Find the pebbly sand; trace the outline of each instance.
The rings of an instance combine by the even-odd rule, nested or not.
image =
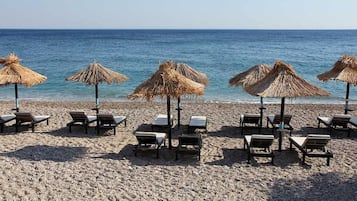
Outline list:
[[[101,112],[109,112],[114,114],[127,116],[127,127],[119,126],[115,136],[111,130],[97,137],[94,128],[90,128],[87,135],[81,127],[75,127],[70,134],[66,125],[71,120],[68,111],[79,110],[84,111],[88,114],[94,114],[92,102],[59,102],[21,101],[20,111],[30,111],[36,115],[51,115],[49,126],[42,122],[34,132],[24,129],[16,134],[11,122],[0,135],[0,199],[5,200],[355,200],[357,196],[357,130],[352,131],[350,138],[345,132],[334,131],[329,146],[334,155],[330,166],[326,166],[326,159],[318,158],[306,158],[307,165],[301,165],[301,152],[288,150],[289,145],[287,137],[283,139],[283,152],[275,151],[275,165],[270,165],[270,159],[256,157],[251,164],[247,164],[247,154],[243,149],[243,139],[239,128],[239,115],[246,113],[259,113],[257,104],[220,103],[183,103],[181,117],[181,131],[176,126],[173,131],[173,146],[177,145],[177,135],[185,131],[190,115],[205,115],[208,119],[208,133],[202,135],[204,141],[200,163],[195,156],[187,155],[181,156],[179,160],[175,161],[174,149],[163,148],[160,153],[160,158],[156,159],[154,153],[140,153],[135,158],[133,151],[136,141],[133,132],[140,126],[150,123],[158,113],[166,113],[166,102],[158,103],[134,102],[107,102],[101,104]],[[328,116],[343,112],[343,105],[286,104],[286,113],[293,114],[292,123],[294,130],[293,135],[303,135],[316,132],[329,133],[328,129],[317,129],[317,116]],[[0,114],[9,114],[14,103],[10,101],[1,101]],[[266,105],[265,114],[280,112],[280,104]],[[176,118],[176,112],[173,101],[171,110]],[[274,140],[273,150],[277,150],[278,141]],[[248,129],[246,133],[255,133],[255,129]],[[272,131],[263,128],[262,132],[269,133]],[[351,115],[357,116],[356,110]],[[266,126],[265,117],[262,125]]]

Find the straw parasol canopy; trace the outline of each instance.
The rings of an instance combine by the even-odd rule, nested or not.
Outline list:
[[[160,96],[161,98],[166,97],[173,97],[177,98],[183,95],[204,95],[204,85],[193,81],[187,78],[179,73],[174,69],[175,65],[172,61],[168,61],[163,63],[159,66],[159,70],[152,75],[150,79],[147,80],[141,84],[136,88],[132,94],[128,95],[128,99],[144,98],[149,101],[153,99],[156,96]]]
[[[252,85],[245,88],[246,91],[252,95],[264,97],[278,97],[282,98],[281,107],[281,120],[283,120],[284,111],[285,97],[292,97],[315,96],[327,96],[330,94],[320,88],[309,83],[297,75],[293,68],[290,64],[285,63],[277,60],[273,68],[263,79]],[[281,122],[281,128],[283,128],[283,122]]]
[[[240,73],[236,75],[229,80],[229,84],[232,86],[237,86],[235,87],[241,86],[246,87],[254,84],[258,81],[265,77],[272,69],[269,65],[265,64],[259,64],[250,68],[246,71]]]
[[[200,83],[206,86],[208,85],[209,81],[206,75],[203,73],[197,71],[188,65],[184,63],[176,63],[175,68],[175,70],[185,77],[190,79],[198,83]]]
[[[207,77],[204,73],[199,72],[194,69],[187,64],[183,63],[176,63],[175,66],[175,70],[185,77],[190,79],[198,83],[202,84],[206,86],[208,85],[209,81]],[[182,109],[180,105],[180,102],[181,98],[179,97],[176,99],[178,100],[177,104],[178,122],[177,121],[178,127],[180,127],[180,112]]]
[[[37,84],[44,82],[47,78],[47,77],[35,72],[28,68],[21,65],[20,62],[21,60],[13,53],[9,53],[8,57],[0,58],[0,63],[4,65],[3,66],[0,70],[0,84],[1,86],[5,86],[11,84],[15,84],[15,97],[16,111],[19,111],[18,94],[18,84],[21,84],[26,86],[27,87],[31,87]]]
[[[266,64],[259,64],[252,67],[247,70],[236,75],[229,80],[229,84],[236,87],[243,86],[243,88],[245,88],[254,84],[264,78],[272,69],[273,68]],[[263,112],[264,108],[263,103],[263,97],[261,97],[260,100],[261,105],[260,110],[260,117],[261,115],[260,122],[260,126],[262,126]]]
[[[177,98],[183,95],[204,95],[204,85],[193,81],[187,78],[176,71],[174,62],[168,60],[167,62],[160,64],[159,68],[149,79],[145,81],[137,87],[132,94],[128,95],[128,99],[135,99],[140,98],[145,99],[150,102],[154,97],[158,96],[162,98],[165,97],[167,98],[167,117],[170,117],[170,97],[174,97]],[[173,147],[172,146],[171,139],[171,127],[169,130],[169,148]],[[170,118],[168,118],[168,125],[170,125]]]
[[[98,84],[104,82],[108,84],[116,83],[120,83],[126,81],[128,78],[124,75],[111,70],[94,61],[94,62],[89,65],[88,67],[77,73],[71,76],[66,78],[67,81],[72,81],[85,83],[87,85],[95,85],[96,101],[96,108],[97,114],[99,110],[98,105],[99,107],[98,90]]]
[[[328,71],[317,76],[319,80],[321,80],[325,82],[329,80],[337,80],[342,81],[347,83],[346,96],[345,110],[345,114],[347,114],[349,109],[348,110],[349,92],[350,84],[357,85],[357,61],[356,57],[348,55],[343,55],[334,65],[331,70]]]

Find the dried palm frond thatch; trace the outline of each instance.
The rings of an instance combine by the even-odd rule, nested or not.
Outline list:
[[[206,75],[203,73],[197,71],[188,65],[184,63],[176,63],[175,66],[175,70],[181,74],[182,75],[198,83],[200,83],[206,86],[208,85],[209,81]]]
[[[332,69],[328,71],[317,76],[319,80],[325,81],[332,80],[338,80],[350,83],[350,84],[357,85],[357,61],[356,57],[348,55],[343,55],[334,65]]]
[[[47,78],[47,77],[35,72],[28,68],[21,65],[20,60],[14,53],[10,53],[8,57],[2,58],[0,58],[0,63],[4,65],[3,66],[0,70],[0,85],[19,84],[25,85],[26,87],[30,87],[37,84],[44,82]]]
[[[309,83],[300,77],[299,77],[290,64],[287,64],[281,61],[276,61],[276,62],[273,68],[263,79],[252,85],[245,88],[246,91],[252,95],[264,97],[290,97],[313,96],[327,96],[330,94],[319,87],[313,85]]]
[[[15,86],[15,100],[16,108],[15,108],[17,112],[19,111],[18,92],[18,84],[21,84],[27,86],[25,87],[30,87],[43,82],[47,79],[47,77],[36,72],[35,72],[28,68],[23,66],[20,64],[20,60],[14,53],[10,53],[7,57],[0,58],[0,63],[4,65],[3,66],[0,70],[0,86],[5,86],[10,84],[14,84]]]
[[[126,81],[128,78],[124,75],[111,70],[94,61],[94,62],[90,64],[87,68],[71,76],[66,78],[66,80],[71,81],[80,82],[84,83],[88,85],[96,85],[100,83],[105,82],[108,84],[116,83],[120,83]]]
[[[161,64],[158,71],[153,74],[150,79],[147,80],[141,84],[136,88],[132,94],[128,95],[128,99],[145,98],[148,100],[152,100],[155,96],[166,97],[168,96],[177,98],[181,96],[186,94],[199,95],[204,95],[204,85],[200,84],[189,79],[179,73],[175,69],[175,65],[172,61],[168,61]]]
[[[243,86],[243,88],[254,84],[258,81],[264,78],[272,69],[273,68],[266,64],[258,64],[248,69],[248,70],[238,74],[233,77],[229,80],[229,84],[232,86]]]
[[[317,76],[319,80],[321,80],[325,82],[329,80],[337,80],[342,81],[347,83],[346,88],[345,110],[345,114],[347,114],[349,110],[348,106],[349,98],[349,92],[350,84],[357,85],[357,61],[356,57],[349,55],[343,55],[334,65],[331,70],[328,71]]]

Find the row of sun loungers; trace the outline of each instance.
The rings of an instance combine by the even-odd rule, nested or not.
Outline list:
[[[318,157],[327,158],[327,167],[330,163],[330,160],[333,156],[332,152],[327,148],[327,143],[331,140],[330,135],[309,134],[305,137],[289,137],[290,145],[290,149],[292,149],[292,145],[296,146],[301,152],[303,156],[302,163],[305,164],[305,160],[306,156],[309,157]],[[274,139],[274,135],[264,135],[256,134],[252,135],[244,135],[244,150],[248,148],[248,164],[254,156],[259,157],[267,157],[271,158],[271,163],[274,164],[274,153],[271,149]]]
[[[114,116],[111,114],[99,114],[95,116],[89,116],[82,112],[69,112],[73,120],[67,124],[71,133],[73,126],[80,126],[84,127],[86,134],[88,131],[88,125],[97,121],[99,129],[114,129],[114,135],[116,132],[116,128],[119,124],[124,123],[126,127],[126,116]],[[33,133],[35,130],[35,126],[40,123],[46,121],[48,126],[50,115],[36,116],[29,112],[17,112],[13,115],[2,115],[0,119],[1,133],[3,130],[5,123],[15,120],[16,121],[15,126],[16,132],[18,132],[20,127],[25,125],[32,129]]]

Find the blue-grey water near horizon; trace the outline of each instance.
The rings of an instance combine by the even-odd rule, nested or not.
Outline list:
[[[158,69],[159,63],[169,60],[186,63],[197,70],[206,74],[210,82],[205,91],[205,95],[198,98],[199,101],[216,102],[259,102],[258,98],[248,94],[240,87],[231,87],[228,82],[231,77],[257,64],[265,63],[273,66],[276,60],[281,60],[292,65],[300,76],[311,83],[317,85],[331,93],[330,97],[307,97],[288,99],[286,103],[343,103],[346,91],[346,83],[337,81],[322,82],[317,79],[317,75],[331,69],[334,63],[344,54],[357,55],[357,30],[0,30],[0,56],[7,56],[10,52],[14,52],[22,59],[21,64],[48,77],[44,83],[28,88],[20,85],[19,90],[20,100],[77,101],[94,101],[94,87],[75,82],[65,81],[65,78],[85,68],[94,60],[113,70],[126,75],[129,79],[125,82],[111,85],[103,84],[99,85],[99,96],[101,101],[127,101],[126,96],[131,93],[141,83],[147,79]],[[14,88],[11,84],[0,88],[0,100],[14,100]],[[350,94],[351,103],[357,102],[357,87],[352,86]],[[277,99],[266,98],[265,102],[277,102]]]

